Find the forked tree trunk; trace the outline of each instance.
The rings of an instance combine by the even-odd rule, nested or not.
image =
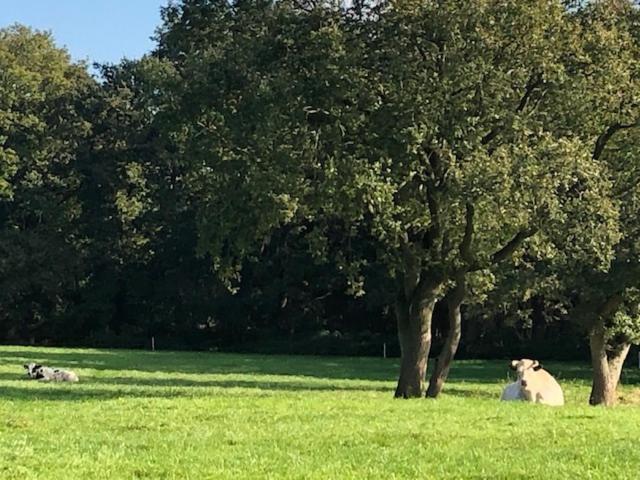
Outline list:
[[[461,318],[461,306],[464,299],[465,291],[464,279],[460,279],[453,290],[446,296],[448,313],[449,329],[443,346],[430,379],[429,385],[426,394],[427,397],[436,398],[441,392],[450,370],[451,365],[457,351],[460,342],[462,325]]]
[[[593,375],[592,388],[589,400],[590,405],[598,405],[611,406],[615,404],[617,400],[617,389],[623,365],[630,348],[630,343],[624,343],[616,346],[608,351],[605,333],[604,320],[599,320],[590,333],[590,348],[593,370]]]
[[[398,300],[396,304],[396,312],[398,327],[399,342],[401,349],[401,364],[399,377],[395,394],[395,398],[414,398],[423,396],[427,365],[427,360],[431,344],[431,326],[433,311],[437,298],[439,286],[416,290],[411,301]]]

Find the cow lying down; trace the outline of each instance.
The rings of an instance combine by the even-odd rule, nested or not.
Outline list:
[[[34,363],[24,364],[28,377],[42,381],[71,382],[78,382],[79,378],[74,372],[70,371],[55,369]]]
[[[505,401],[518,400],[544,404],[554,406],[560,406],[564,405],[564,398],[562,390],[560,386],[553,376],[543,369],[537,360],[522,359],[512,361],[509,367],[517,372],[517,380],[507,385],[504,390],[501,399]]]

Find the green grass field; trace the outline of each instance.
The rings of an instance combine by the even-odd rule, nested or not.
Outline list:
[[[362,478],[498,478],[635,479],[640,477],[640,408],[628,403],[612,409],[587,407],[589,369],[586,365],[548,364],[565,389],[568,404],[563,409],[498,400],[508,372],[506,361],[487,362],[473,361],[458,362],[440,400],[395,400],[391,397],[399,362],[384,359],[239,355],[224,354],[0,347],[0,479],[115,479]],[[21,364],[31,360],[75,370],[81,377],[80,384],[48,384],[26,379]],[[630,400],[640,379],[637,369],[627,369],[623,394]]]

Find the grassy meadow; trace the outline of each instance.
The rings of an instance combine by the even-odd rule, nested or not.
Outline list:
[[[589,369],[587,365],[551,363],[544,365],[562,381],[568,404],[561,408],[497,401],[508,376],[507,361],[465,361],[456,363],[442,399],[394,400],[392,394],[399,361],[392,359],[241,355],[234,354],[0,347],[0,479],[232,479],[293,478],[298,479],[433,478],[514,479],[525,478],[636,479],[640,474],[640,407],[633,404],[640,375],[635,368],[625,371],[622,405],[612,409],[587,407]],[[74,370],[81,376],[80,384],[51,384],[26,379],[21,365],[31,360]]]

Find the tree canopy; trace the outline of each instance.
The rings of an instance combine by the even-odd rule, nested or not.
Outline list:
[[[585,46],[579,21],[558,2],[485,2],[469,5],[456,2],[400,2],[347,10],[329,4],[305,10],[287,2],[263,3],[186,2],[167,11],[167,30],[162,33],[159,51],[177,67],[181,102],[175,133],[180,132],[185,156],[193,162],[204,200],[199,209],[201,248],[212,256],[223,278],[236,278],[243,260],[255,254],[273,231],[290,224],[304,232],[319,258],[332,253],[348,274],[354,293],[364,291],[359,271],[366,261],[346,242],[330,244],[333,229],[347,238],[364,234],[375,241],[375,261],[384,264],[398,283],[396,306],[404,360],[397,395],[421,395],[430,339],[430,317],[436,301],[453,285],[492,283],[492,266],[511,257],[527,240],[536,251],[562,250],[566,256],[581,257],[596,269],[606,267],[618,238],[617,211],[610,195],[611,182],[602,163],[593,155],[593,138],[575,132],[568,123],[558,127],[558,118],[582,106],[572,89],[580,71],[577,59]],[[200,21],[201,16],[218,19],[213,27]]]

